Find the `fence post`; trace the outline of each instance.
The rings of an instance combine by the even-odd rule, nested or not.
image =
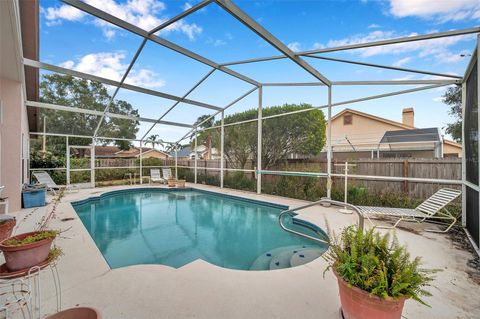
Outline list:
[[[140,141],[140,148],[139,159],[140,174],[139,172],[140,180],[140,184],[143,184],[143,144],[141,139]]]
[[[258,88],[258,104],[257,127],[257,181],[257,194],[261,194],[262,176],[260,172],[262,168],[262,112],[262,96],[263,94],[262,89],[263,91],[261,84]]]
[[[220,167],[220,187],[223,188],[224,186],[224,111],[222,111],[221,114],[221,157],[220,162],[221,160]]]
[[[95,186],[95,138],[92,138],[91,154],[90,155],[91,159],[90,161],[91,179],[91,187],[94,188]]]
[[[403,177],[407,178],[409,174],[409,163],[408,159],[405,159],[403,162]],[[408,187],[409,185],[408,180],[404,180],[403,187],[403,191],[404,193],[408,193]]]
[[[331,199],[332,177],[331,179],[332,161],[332,143],[331,138],[332,126],[331,119],[332,97],[332,86],[328,86],[328,109],[327,130],[328,128],[327,135],[327,197]]]
[[[197,148],[197,129],[195,126],[194,148],[194,183],[197,184],[197,159],[198,155]]]
[[[67,135],[66,140],[66,184],[67,186],[70,185],[70,149],[69,142],[69,138]]]
[[[178,145],[175,145],[175,179],[178,180],[178,158],[177,153]]]

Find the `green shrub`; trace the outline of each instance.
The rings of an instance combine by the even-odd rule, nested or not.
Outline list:
[[[363,232],[355,226],[350,226],[345,228],[339,237],[328,231],[331,241],[330,250],[323,256],[329,263],[327,270],[332,267],[349,285],[357,287],[371,294],[386,299],[390,297],[396,298],[403,297],[411,298],[423,304],[422,296],[432,296],[426,289],[434,279],[433,274],[438,270],[429,270],[421,268],[421,261],[419,257],[411,258],[405,246],[400,246],[395,235],[392,240],[389,233],[383,235],[377,232],[373,228]]]
[[[256,187],[256,181],[246,176],[245,173],[241,172],[235,172],[232,174],[226,174],[224,177],[224,186],[230,188],[234,189],[251,191],[255,191]]]

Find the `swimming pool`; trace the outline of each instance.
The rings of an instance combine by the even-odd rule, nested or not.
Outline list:
[[[264,270],[285,268],[303,264],[318,257],[326,250],[326,246],[284,231],[279,226],[277,220],[281,211],[288,207],[279,205],[194,189],[161,189],[149,188],[109,192],[100,196],[72,203],[75,210],[111,268],[116,268],[138,264],[162,264],[177,268],[196,260],[201,259],[218,266],[235,269],[250,270]],[[315,226],[290,219],[288,226],[314,236],[325,236],[324,232]]]

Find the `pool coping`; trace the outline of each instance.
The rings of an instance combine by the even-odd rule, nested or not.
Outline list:
[[[250,272],[285,271],[293,268],[305,266],[313,262],[317,259],[322,257],[328,250],[328,248],[318,257],[304,264],[297,266],[278,269],[252,270],[248,269],[237,269],[219,266],[201,258],[196,259],[179,267],[175,267],[163,264],[157,264],[151,263],[127,265],[127,266],[112,268],[99,248],[75,209],[75,206],[83,205],[88,203],[119,194],[146,191],[170,192],[177,191],[196,191],[207,194],[255,204],[275,208],[283,211],[291,209],[289,205],[279,204],[263,200],[253,199],[241,196],[222,193],[221,191],[217,191],[207,190],[191,186],[182,188],[150,186],[142,186],[136,187],[131,187],[123,189],[111,190],[107,190],[88,197],[83,199],[79,199],[68,201],[71,208],[74,212],[81,224],[84,232],[86,232],[93,243],[98,253],[103,261],[108,267],[110,271],[131,267],[156,265],[170,268],[176,270],[180,270],[187,266],[198,262],[202,262],[214,267],[224,269],[231,271]],[[320,226],[302,217],[301,213],[294,212],[293,223],[309,229],[313,231],[321,232],[324,236],[328,236],[324,229]]]

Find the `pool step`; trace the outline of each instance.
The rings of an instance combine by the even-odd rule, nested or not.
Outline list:
[[[280,253],[274,256],[271,260],[269,265],[269,269],[271,270],[282,269],[291,267],[290,262],[291,258],[294,253],[298,252],[298,250],[288,250]]]
[[[287,246],[274,249],[259,256],[252,264],[249,270],[272,270],[281,269],[299,266],[307,263],[319,257],[326,250],[313,246],[297,245],[295,246]]]
[[[310,262],[319,257],[323,254],[324,250],[316,248],[308,248],[300,250],[292,255],[289,261],[290,266],[293,267],[299,266]]]
[[[250,270],[269,270],[270,268],[270,263],[273,257],[287,250],[293,250],[298,249],[299,245],[293,245],[291,246],[286,246],[273,249],[259,256],[252,264],[250,268]]]

